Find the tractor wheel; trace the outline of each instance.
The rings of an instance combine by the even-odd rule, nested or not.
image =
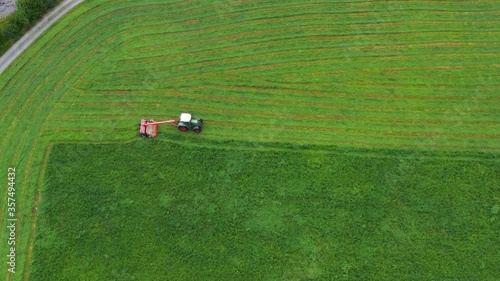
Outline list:
[[[188,128],[184,126],[180,126],[177,128],[181,131],[187,131],[188,129]]]
[[[194,128],[193,126],[193,131],[196,133],[200,133],[201,132],[201,128],[199,126],[195,126]]]

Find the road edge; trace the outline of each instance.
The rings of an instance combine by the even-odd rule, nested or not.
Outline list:
[[[0,58],[0,75],[30,46],[37,39],[51,26],[59,19],[69,11],[73,8],[85,0],[65,0],[41,19],[40,21],[25,34],[10,48]]]

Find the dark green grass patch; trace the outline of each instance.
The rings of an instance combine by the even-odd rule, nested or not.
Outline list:
[[[352,280],[495,280],[499,275],[499,187],[498,162],[494,154],[475,154],[477,160],[459,160],[472,156],[464,153],[352,150],[330,147],[207,141],[202,144],[184,137],[171,140],[169,135],[163,135],[165,141],[142,140],[123,145],[60,144],[53,147],[40,201],[38,226],[31,280]]]

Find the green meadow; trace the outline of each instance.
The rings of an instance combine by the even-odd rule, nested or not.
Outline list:
[[[7,183],[8,167],[16,167],[16,274],[5,273],[5,280],[70,280],[80,273],[83,279],[125,280],[133,277],[150,279],[177,276],[186,280],[226,278],[285,280],[372,279],[451,280],[495,280],[498,246],[498,204],[500,131],[499,60],[500,5],[493,0],[465,1],[249,1],[85,0],[57,22],[0,76],[0,179]],[[205,120],[203,133],[182,135],[174,127],[162,126],[156,140],[141,140],[137,134],[139,119],[170,120],[185,111]],[[8,240],[8,188],[1,186],[1,241]],[[6,257],[11,248],[0,242],[0,256]],[[128,254],[131,262],[118,263],[117,257]],[[82,157],[71,158],[73,149]],[[113,165],[101,156],[117,160]],[[144,216],[134,214],[142,208]]]
[[[140,140],[125,144],[58,144],[54,146],[48,164],[42,195],[32,272],[32,280],[494,280],[498,275],[498,240],[500,200],[498,166],[488,154],[483,160],[461,160],[459,155],[425,155],[421,153],[388,150],[359,152],[332,147],[327,149],[308,146],[287,147],[280,144],[257,145],[253,143],[209,142],[210,146],[171,134],[162,140]]]

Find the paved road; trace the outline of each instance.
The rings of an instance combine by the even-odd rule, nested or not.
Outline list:
[[[6,17],[17,9],[16,2],[16,0],[0,0],[0,19]]]
[[[55,22],[61,17],[74,7],[85,0],[66,0],[60,4],[53,10],[46,15],[30,30],[18,41],[0,58],[0,74],[20,55],[46,30]]]

